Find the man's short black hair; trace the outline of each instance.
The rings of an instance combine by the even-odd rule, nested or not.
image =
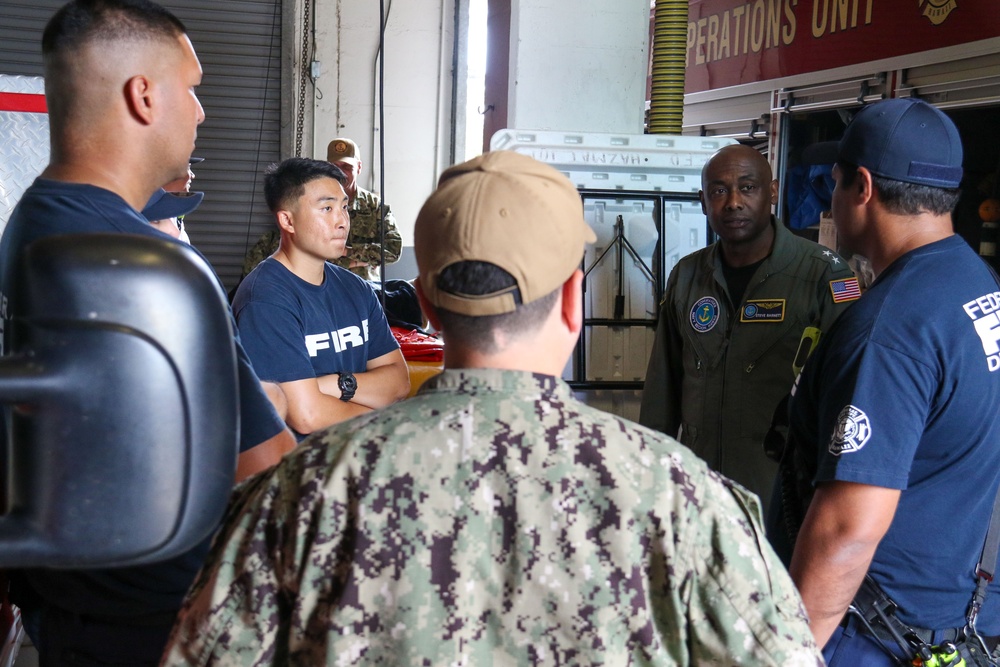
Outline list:
[[[265,171],[264,186],[265,199],[268,207],[273,212],[280,210],[290,202],[302,196],[306,184],[320,178],[332,178],[343,185],[346,181],[346,177],[340,169],[329,162],[299,157],[286,159],[280,163],[270,165]]]
[[[75,51],[90,41],[124,41],[157,38],[173,39],[187,32],[183,23],[167,9],[149,0],[73,0],[58,10],[47,23],[42,35],[42,51],[47,63],[54,57]]]
[[[440,308],[436,310],[443,329],[450,340],[460,340],[463,344],[489,354],[499,351],[496,333],[501,332],[511,339],[535,332],[549,315],[561,289],[557,289],[527,304],[521,304],[518,294],[518,305],[513,312],[496,315],[472,316],[457,313]],[[455,294],[476,295],[490,294],[516,285],[516,280],[509,272],[491,263],[476,261],[463,261],[448,266],[439,275],[437,281],[438,289]]]
[[[922,213],[931,213],[937,215],[945,215],[953,212],[958,202],[961,192],[960,188],[942,188],[899,181],[878,176],[872,174],[873,186],[886,210],[897,215],[918,215]],[[853,185],[858,173],[858,166],[838,160],[837,165],[841,173],[841,188]]]

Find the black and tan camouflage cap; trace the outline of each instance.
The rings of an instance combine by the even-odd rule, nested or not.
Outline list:
[[[471,316],[495,315],[514,311],[518,305],[512,289],[484,295],[463,295],[444,292],[437,287],[437,279],[443,269],[456,262],[475,261],[491,263],[505,270],[515,278],[522,303],[529,303],[550,293],[563,284],[581,263],[586,244],[595,242],[596,236],[584,219],[581,196],[569,179],[555,168],[527,156],[510,151],[494,151],[448,169],[441,175],[437,188],[422,207],[415,224],[415,251],[422,290],[433,305],[450,311]]]
[[[360,161],[360,152],[358,146],[353,140],[346,138],[335,138],[328,144],[327,161],[331,163],[342,162],[347,162],[357,165]]]

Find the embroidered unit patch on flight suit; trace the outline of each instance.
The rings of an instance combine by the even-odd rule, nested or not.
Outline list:
[[[700,333],[704,333],[711,330],[719,320],[720,312],[719,302],[713,297],[707,296],[698,300],[693,306],[690,312],[690,322],[695,331]]]
[[[740,322],[781,322],[784,320],[786,300],[782,299],[767,299],[765,300],[748,300],[741,310]]]

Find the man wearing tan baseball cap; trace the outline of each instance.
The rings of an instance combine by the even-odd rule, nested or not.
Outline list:
[[[325,664],[333,656],[397,664],[741,664],[822,665],[790,579],[763,540],[754,500],[669,437],[580,403],[560,377],[582,329],[582,261],[586,245],[595,242],[575,186],[557,170],[518,153],[500,151],[448,169],[416,219],[415,235],[419,293],[428,315],[445,337],[445,372],[426,382],[415,397],[314,435],[232,502],[241,509],[218,534],[209,561],[179,618],[164,665],[205,664],[235,654],[248,664],[274,664],[291,650],[300,664]]]
[[[328,145],[327,160],[342,170],[346,177],[344,188],[348,195],[351,229],[345,255],[335,263],[369,280],[379,280],[379,269],[381,265],[382,247],[380,228],[385,227],[385,261],[387,265],[398,261],[402,243],[393,215],[388,204],[384,205],[384,225],[380,223],[382,202],[380,196],[359,186],[357,180],[363,168],[360,150],[355,142],[348,138],[335,138]]]

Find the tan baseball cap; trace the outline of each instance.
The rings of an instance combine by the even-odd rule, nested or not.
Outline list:
[[[596,236],[584,219],[581,197],[574,185],[558,170],[527,156],[509,151],[494,151],[447,169],[441,176],[436,190],[423,205],[415,224],[415,251],[422,291],[434,306],[473,317],[513,312],[518,307],[511,289],[485,295],[466,295],[444,292],[437,287],[437,279],[443,269],[457,262],[476,261],[492,263],[515,277],[522,303],[527,304],[552,292],[563,284],[581,263],[586,244],[596,242]]]
[[[353,140],[346,138],[335,138],[328,145],[327,161],[331,163],[342,162],[347,162],[356,165],[360,163],[360,152],[357,145]]]

